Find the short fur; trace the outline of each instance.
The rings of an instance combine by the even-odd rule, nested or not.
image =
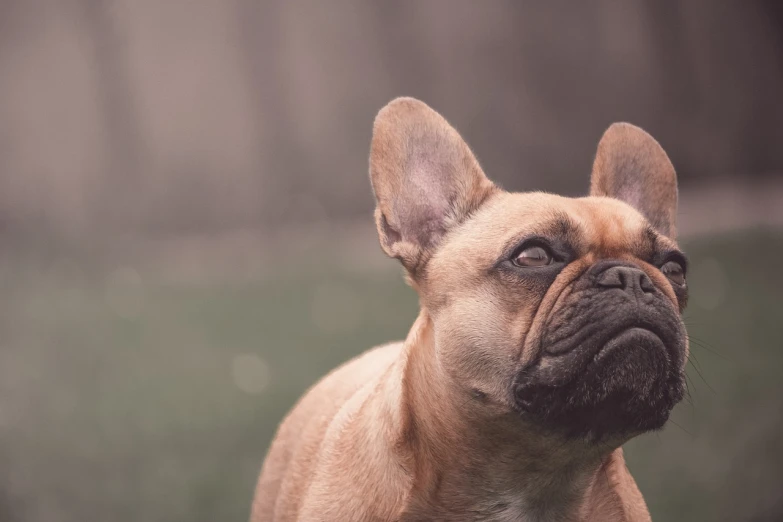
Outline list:
[[[594,167],[590,197],[573,199],[542,193],[508,193],[490,183],[467,145],[444,119],[420,101],[400,97],[381,110],[374,124],[369,171],[377,202],[376,219],[382,249],[401,261],[420,297],[421,311],[405,341],[375,348],[335,370],[309,390],[282,423],[264,462],[251,513],[252,522],[277,521],[645,521],[650,519],[643,499],[624,462],[621,444],[641,432],[660,428],[680,396],[687,344],[680,316],[688,288],[672,283],[660,267],[678,253],[675,241],[676,177],[662,148],[642,130],[627,124],[612,125],[601,140]],[[529,244],[544,244],[552,253],[550,264],[539,268],[521,268],[514,259]]]

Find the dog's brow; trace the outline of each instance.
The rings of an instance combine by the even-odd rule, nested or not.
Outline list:
[[[520,246],[525,241],[532,238],[541,238],[554,241],[561,244],[564,247],[570,250],[578,250],[581,243],[581,236],[579,227],[567,214],[558,212],[553,214],[547,219],[537,223],[533,227],[526,229],[524,233],[519,233],[505,242],[499,259],[502,261],[514,253]]]
[[[648,224],[643,230],[639,251],[648,255],[642,257],[652,257],[658,251],[659,243],[659,235],[653,226]]]
[[[579,233],[579,228],[567,214],[563,213],[557,213],[554,219],[547,225],[545,225],[552,236],[560,238],[569,242],[576,242],[578,231]]]

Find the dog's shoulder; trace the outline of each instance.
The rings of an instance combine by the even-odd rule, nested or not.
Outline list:
[[[363,353],[333,370],[309,389],[281,424],[267,455],[257,487],[251,520],[257,522],[272,519],[272,513],[276,513],[274,519],[286,519],[296,513],[318,467],[319,454],[324,443],[324,437],[335,419],[346,415],[345,406],[356,396],[379,379],[399,356],[403,344],[399,342],[378,346]]]

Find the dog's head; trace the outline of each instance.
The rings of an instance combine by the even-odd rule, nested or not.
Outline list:
[[[432,321],[438,364],[452,385],[480,399],[487,408],[514,410],[534,424],[580,437],[620,439],[664,426],[672,408],[683,396],[687,340],[680,314],[687,300],[686,261],[675,242],[677,194],[676,175],[669,158],[655,140],[639,128],[626,124],[613,124],[600,140],[592,172],[590,197],[572,199],[539,192],[509,194],[488,181],[466,143],[442,117],[420,101],[403,97],[388,104],[375,118],[369,171],[377,203],[375,215],[382,247],[387,254],[400,260]]]

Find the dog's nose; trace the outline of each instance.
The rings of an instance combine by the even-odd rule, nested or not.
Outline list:
[[[598,277],[596,281],[597,286],[605,288],[616,288],[624,290],[629,293],[635,295],[640,295],[646,293],[653,293],[655,290],[655,286],[645,272],[638,268],[629,266],[613,266],[603,271]]]

